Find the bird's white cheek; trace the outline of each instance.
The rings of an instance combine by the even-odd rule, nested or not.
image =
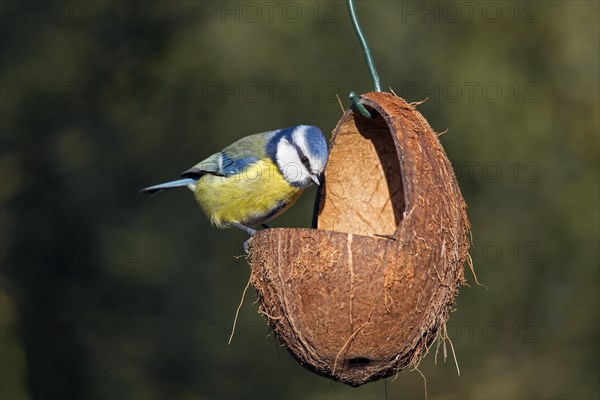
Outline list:
[[[309,177],[308,171],[306,169],[301,163],[289,162],[282,166],[282,173],[285,178],[288,182],[301,182],[306,181]]]
[[[276,161],[284,177],[288,182],[301,184],[302,183],[309,179],[309,173],[301,162],[296,150],[286,139],[282,139],[278,145],[277,152],[277,159]]]

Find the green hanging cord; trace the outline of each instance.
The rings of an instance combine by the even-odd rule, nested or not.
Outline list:
[[[353,26],[363,50],[366,60],[374,85],[374,91],[381,92],[381,87],[379,77],[372,57],[368,43],[363,33],[358,20],[355,9],[353,0],[347,0],[348,8],[351,19]]]
[[[353,26],[363,50],[366,60],[368,68],[374,84],[374,90],[381,93],[381,87],[379,77],[371,54],[369,46],[360,26],[356,13],[353,0],[347,0],[348,8],[350,16]],[[349,97],[355,107],[364,117],[371,118],[370,112],[359,102],[359,98],[353,90]]]
[[[352,102],[354,107],[358,110],[361,115],[367,118],[371,118],[371,115],[367,109],[361,104],[359,100],[359,96],[353,91],[351,91],[349,97],[349,98]]]

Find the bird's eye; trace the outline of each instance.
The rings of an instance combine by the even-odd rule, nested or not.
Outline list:
[[[301,162],[304,164],[308,163],[309,160],[307,156],[306,157],[305,155],[301,157]]]

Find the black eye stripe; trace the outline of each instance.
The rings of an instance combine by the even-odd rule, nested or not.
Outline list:
[[[307,157],[299,146],[294,143],[292,143],[292,144],[296,150],[302,163],[310,173],[311,170],[311,167],[309,158]]]

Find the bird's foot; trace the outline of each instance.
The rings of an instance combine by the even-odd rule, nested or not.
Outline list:
[[[241,224],[236,222],[234,222],[230,224],[235,227],[244,231],[250,235],[250,238],[244,242],[243,247],[246,254],[249,255],[250,251],[250,249],[249,244],[252,239],[252,236],[258,231],[254,229]]]
[[[249,255],[250,253],[250,242],[252,239],[252,237],[251,237],[243,243],[243,248],[246,255]]]

